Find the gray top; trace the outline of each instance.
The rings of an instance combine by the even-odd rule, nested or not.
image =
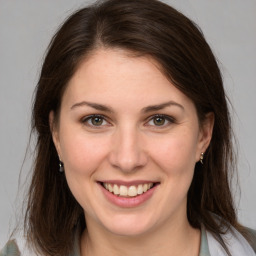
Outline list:
[[[10,240],[0,252],[0,256],[19,256],[21,255],[19,251],[18,247],[15,241],[16,240]],[[200,251],[199,256],[215,256],[210,254],[208,242],[205,228],[203,226],[201,229],[201,234]],[[68,256],[80,256],[80,243],[79,234],[77,231],[77,233],[74,244],[74,249],[72,253]],[[255,252],[256,254],[256,241],[255,239],[251,245]],[[256,236],[256,232],[253,230],[249,230],[252,234]]]

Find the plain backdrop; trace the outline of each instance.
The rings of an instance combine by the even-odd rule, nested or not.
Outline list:
[[[0,163],[0,248],[7,241],[9,233],[15,222],[15,213],[19,215],[22,193],[18,189],[18,180],[29,137],[30,119],[33,91],[37,81],[45,50],[53,34],[61,22],[71,13],[78,8],[92,1],[70,0],[0,0],[0,86],[1,90],[0,97]],[[239,142],[239,158],[238,167],[241,190],[241,195],[234,184],[235,198],[238,205],[238,216],[242,224],[256,228],[256,119],[256,14],[256,0],[250,0],[170,0],[165,2],[170,4],[177,8],[192,19],[200,26],[219,61],[223,76],[227,93],[233,104],[232,116],[234,121],[234,129]],[[31,158],[29,153],[23,168],[22,177],[23,182],[30,168]]]

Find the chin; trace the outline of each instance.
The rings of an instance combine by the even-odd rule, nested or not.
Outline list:
[[[151,230],[153,226],[152,222],[149,221],[144,218],[140,218],[135,216],[118,216],[112,218],[111,222],[106,225],[104,225],[107,230],[113,234],[120,236],[126,236],[130,237],[143,235]]]
[[[111,227],[108,231],[117,236],[135,237],[137,237],[145,234],[149,230],[146,228],[139,228],[136,226],[130,227],[132,226],[125,226],[120,227],[120,226],[118,227]]]

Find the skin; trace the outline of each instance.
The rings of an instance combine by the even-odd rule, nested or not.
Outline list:
[[[214,120],[213,114],[208,114],[203,124],[200,125],[194,104],[191,100],[170,83],[160,70],[156,62],[149,57],[132,57],[128,52],[118,49],[98,49],[85,60],[81,64],[70,81],[63,96],[58,124],[54,124],[54,113],[50,113],[50,120],[54,142],[60,158],[64,163],[66,178],[71,191],[78,202],[84,210],[87,228],[83,233],[81,240],[81,255],[180,255],[198,255],[200,242],[200,231],[192,228],[189,223],[186,215],[187,193],[193,177],[195,163],[199,161],[201,152],[205,152],[210,142]],[[117,206],[106,199],[98,182],[110,180],[132,181],[143,180],[148,180],[159,183],[150,199],[136,207],[126,208]],[[98,121],[89,117],[93,114],[104,116]],[[164,115],[168,117],[160,117],[160,126],[155,115]],[[148,107],[153,105],[161,105],[159,110]],[[109,109],[99,108],[99,104]]]

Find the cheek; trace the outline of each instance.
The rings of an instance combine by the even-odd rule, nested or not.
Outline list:
[[[60,143],[61,148],[62,156],[66,171],[67,172],[75,176],[86,176],[91,175],[96,170],[103,160],[106,154],[107,150],[107,142],[96,136],[92,137],[89,136],[84,133],[73,132],[69,131],[63,131],[64,136],[62,136],[61,145]]]
[[[158,164],[164,170],[168,173],[178,174],[186,173],[190,170],[193,171],[195,164],[197,144],[196,137],[186,133],[178,134],[174,135],[168,138],[162,139],[158,147],[152,147],[153,151],[152,152],[152,156]]]
[[[82,208],[89,212],[92,207],[91,197],[94,193],[95,187],[95,177],[94,173],[97,172],[104,162],[107,150],[107,142],[99,138],[91,138],[86,136],[82,133],[70,132],[70,129],[69,132],[65,132],[65,136],[62,136],[61,144],[60,145],[64,164],[66,179],[69,187],[72,193]]]

